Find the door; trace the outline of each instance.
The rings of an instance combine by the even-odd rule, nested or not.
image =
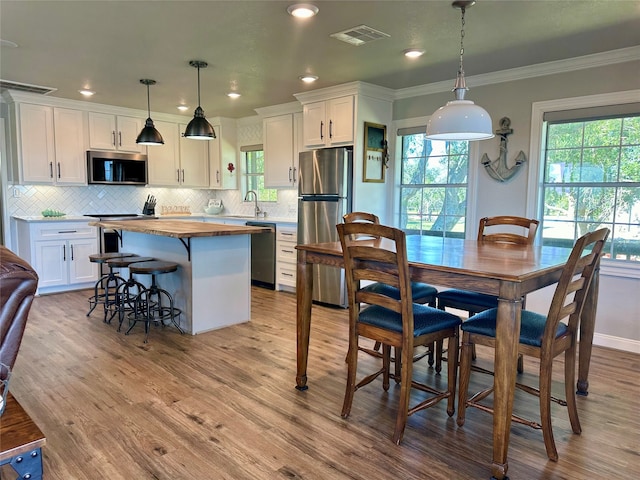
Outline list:
[[[84,131],[84,112],[76,110],[60,108],[54,108],[55,155],[56,161],[56,168],[54,169],[55,179],[56,183],[77,184],[85,185],[87,183],[86,166],[86,151]]]
[[[164,145],[152,146],[148,147],[148,167],[149,177],[148,181],[149,185],[158,186],[179,186],[177,175],[179,168],[180,155],[179,150],[179,128],[177,124],[168,122],[156,121],[155,126],[163,137]]]
[[[95,239],[87,239],[85,240],[78,240],[70,241],[67,254],[67,261],[69,265],[69,284],[83,283],[96,281],[98,277],[98,265],[89,261],[89,256],[96,253],[99,249]]]
[[[331,149],[322,149],[300,153],[299,168],[299,193],[301,196],[308,195],[328,195],[347,196],[350,177],[348,170],[349,166],[347,149],[343,148],[333,148]]]
[[[57,241],[39,241],[35,242],[34,262],[34,268],[38,274],[39,278],[38,285],[39,288],[63,285],[68,284],[67,273],[67,264],[66,260],[67,254],[67,243],[64,239]]]
[[[53,183],[53,174],[55,159],[55,153],[53,111],[51,107],[27,104],[21,104],[18,106],[20,118],[19,134],[20,138],[19,142],[22,167],[22,181],[28,183],[42,183],[49,184]]]

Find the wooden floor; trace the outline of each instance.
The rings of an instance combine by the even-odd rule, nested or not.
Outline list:
[[[86,318],[88,291],[36,297],[11,382],[11,390],[48,438],[43,448],[45,480],[148,479],[473,479],[490,478],[491,416],[476,409],[468,410],[466,426],[459,429],[442,404],[410,417],[402,446],[396,446],[390,441],[399,389],[394,386],[385,394],[379,379],[356,393],[351,416],[345,421],[340,415],[345,379],[346,311],[314,306],[309,365],[309,391],[295,390],[295,295],[253,288],[252,322],[196,336],[181,335],[173,328],[152,328],[148,345],[143,344],[142,326],[128,336],[116,332],[115,325],[104,324],[97,312]],[[565,409],[554,404],[554,429],[560,458],[557,464],[546,459],[541,432],[517,424],[512,427],[509,470],[510,479],[571,479],[640,478],[640,356],[596,347],[591,367],[590,396],[577,398],[583,435],[572,435]],[[537,399],[520,393],[516,398],[517,411],[536,416]],[[425,367],[415,372],[435,382],[445,381]],[[558,362],[554,387],[561,393],[560,376],[564,368]],[[359,367],[364,372],[376,360],[363,357]],[[488,382],[491,377],[474,373],[471,382]],[[478,351],[479,362],[488,357],[488,351]],[[537,366],[526,362],[525,370],[532,373]]]

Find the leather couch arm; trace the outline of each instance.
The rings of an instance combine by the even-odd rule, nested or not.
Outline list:
[[[28,316],[36,290],[38,281],[38,276],[31,266],[4,246],[0,246],[0,363],[13,368],[23,336]],[[0,379],[4,380],[7,373],[5,369],[0,369]]]

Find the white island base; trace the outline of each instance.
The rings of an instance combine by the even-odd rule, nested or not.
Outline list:
[[[190,261],[187,249],[179,238],[127,231],[122,231],[122,242],[121,251],[178,263],[179,267],[176,272],[156,276],[157,284],[173,296],[175,307],[182,311],[179,322],[184,331],[197,334],[249,321],[251,308],[250,248],[251,249],[250,235],[229,235],[183,238],[185,242],[190,241]],[[150,284],[151,275],[138,275],[137,279],[146,285]]]

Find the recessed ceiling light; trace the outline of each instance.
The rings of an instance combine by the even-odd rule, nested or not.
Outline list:
[[[177,109],[181,111],[186,111],[190,108],[188,107],[190,106],[182,104],[177,106]]]
[[[287,8],[287,12],[291,15],[298,18],[309,18],[315,16],[319,10],[317,6],[310,4],[303,3],[301,4],[295,4],[291,5]]]
[[[230,92],[226,94],[228,97],[233,99],[237,98],[241,96],[241,94],[237,92]]]
[[[404,55],[409,58],[417,58],[423,55],[426,52],[424,51],[425,50],[412,48],[413,49],[407,49],[403,51]]]
[[[80,94],[86,97],[90,97],[94,95],[95,93],[96,92],[88,89],[82,89],[78,91]]]
[[[318,80],[318,76],[312,75],[303,75],[298,78],[305,83],[312,83]]]

